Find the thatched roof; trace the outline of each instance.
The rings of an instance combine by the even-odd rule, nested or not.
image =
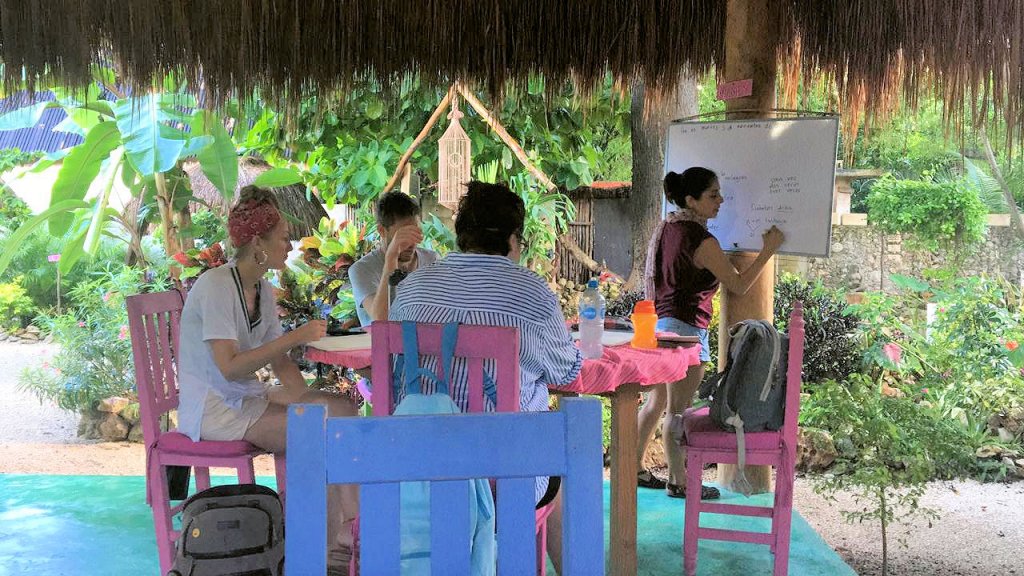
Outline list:
[[[21,82],[23,66],[31,74],[52,73],[71,86],[89,82],[89,63],[112,57],[138,89],[149,88],[153,74],[177,70],[212,95],[249,94],[257,86],[262,94],[296,104],[305,91],[328,91],[369,76],[388,82],[412,73],[442,85],[456,78],[497,91],[538,72],[555,79],[574,79],[583,88],[596,85],[609,69],[620,81],[643,80],[650,87],[673,87],[687,68],[698,73],[723,62],[726,0],[447,0],[442,2],[398,0],[250,0],[206,2],[187,0],[0,0],[0,54],[7,83]],[[778,10],[764,25],[777,24],[780,60],[796,59],[790,69],[833,74],[848,105],[883,109],[899,91],[913,100],[925,89],[936,89],[957,112],[976,95],[989,95],[1011,126],[1019,125],[1024,97],[1024,2],[1020,0],[776,0],[768,4]]]
[[[317,197],[312,195],[307,199],[307,188],[299,183],[288,187],[272,188],[281,209],[296,219],[300,224],[292,223],[291,236],[293,241],[308,236],[315,230],[322,217],[329,216]],[[231,204],[202,172],[198,162],[193,160],[184,163],[183,168],[191,182],[192,194],[226,217]],[[239,159],[239,168],[238,181],[233,198],[237,198],[239,189],[252,183],[261,174],[271,168],[269,164],[258,158],[246,156]],[[192,206],[192,212],[207,207],[195,202]]]

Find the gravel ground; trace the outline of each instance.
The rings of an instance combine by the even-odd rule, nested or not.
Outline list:
[[[1024,549],[1024,482],[1005,484],[981,484],[971,481],[932,483],[921,504],[942,511],[938,521],[917,521],[909,528],[895,527],[890,535],[889,574],[895,576],[980,576],[1024,575],[1024,564],[1021,560]],[[77,415],[43,404],[32,395],[17,389],[18,376],[24,367],[38,364],[55,353],[56,346],[42,344],[28,345],[0,343],[0,451],[0,473],[140,475],[144,469],[144,451],[141,445],[125,443],[100,443],[76,439]],[[849,524],[841,516],[841,510],[857,509],[851,494],[839,494],[836,502],[828,501],[815,493],[809,479],[798,478],[795,491],[795,506],[817,531],[861,575],[881,575],[881,549],[878,525]],[[269,457],[259,457],[256,464],[258,474],[273,475],[273,463]],[[905,538],[906,548],[897,543],[897,538]]]

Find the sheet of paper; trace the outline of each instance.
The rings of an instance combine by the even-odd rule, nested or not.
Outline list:
[[[308,344],[309,346],[328,351],[340,351],[364,349],[369,349],[371,346],[371,338],[369,333],[364,334],[360,334],[341,336],[329,336]]]
[[[609,347],[622,345],[630,343],[634,335],[634,332],[616,331],[611,331],[607,330],[603,332],[602,339],[602,344]],[[577,331],[573,331],[571,335],[573,339],[578,341],[580,338],[580,333]]]

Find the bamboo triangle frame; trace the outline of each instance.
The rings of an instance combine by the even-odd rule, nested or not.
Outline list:
[[[511,136],[500,122],[474,94],[459,83],[453,83],[421,130],[400,159],[395,171],[382,190],[381,195],[388,193],[396,186],[403,176],[413,153],[426,138],[433,127],[450,106],[454,97],[459,94],[480,116],[530,173],[549,191],[557,189],[553,181],[541,170],[531,162],[520,144]],[[606,273],[610,272],[607,268],[592,258],[567,234],[560,234],[557,241],[568,250],[570,254],[590,270],[597,273]]]

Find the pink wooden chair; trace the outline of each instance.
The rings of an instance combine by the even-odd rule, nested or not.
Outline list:
[[[469,379],[467,389],[468,413],[484,412],[484,360],[495,360],[496,411],[501,412],[518,412],[520,405],[519,352],[520,345],[518,328],[508,327],[461,325],[458,330],[458,336],[454,357],[466,359]],[[378,321],[373,323],[371,331],[372,351],[373,412],[374,416],[389,416],[395,408],[392,386],[383,384],[394,382],[392,358],[403,353],[402,322]],[[547,519],[554,507],[550,504],[536,511],[537,551],[536,555],[537,573],[541,576],[546,574]],[[436,356],[440,354],[442,329],[441,324],[420,324],[417,331],[420,356]]]
[[[146,499],[153,512],[161,574],[171,569],[177,532],[173,527],[173,517],[180,512],[183,502],[171,505],[165,471],[168,466],[186,466],[194,469],[196,490],[210,488],[210,467],[235,468],[239,483],[255,483],[253,458],[264,452],[247,441],[195,441],[176,431],[162,432],[160,425],[161,417],[178,408],[177,359],[180,320],[185,298],[185,292],[174,290],[168,292],[134,295],[126,299],[142,425],[147,457],[146,481]],[[278,487],[283,496],[285,481],[284,458],[277,458],[275,462]]]
[[[697,567],[698,539],[703,538],[769,545],[774,557],[774,576],[785,576],[788,571],[798,421],[804,341],[803,304],[796,301],[789,321],[789,345],[783,430],[745,433],[746,461],[747,465],[770,465],[776,467],[776,488],[773,508],[703,502],[698,498],[686,498],[683,554],[685,574],[695,576]],[[704,463],[737,464],[737,442],[735,434],[721,429],[711,420],[707,408],[689,411],[683,416],[684,444],[687,451],[687,487],[697,487],[701,485]],[[699,517],[701,512],[761,517],[772,519],[771,533],[762,533],[699,527]]]

